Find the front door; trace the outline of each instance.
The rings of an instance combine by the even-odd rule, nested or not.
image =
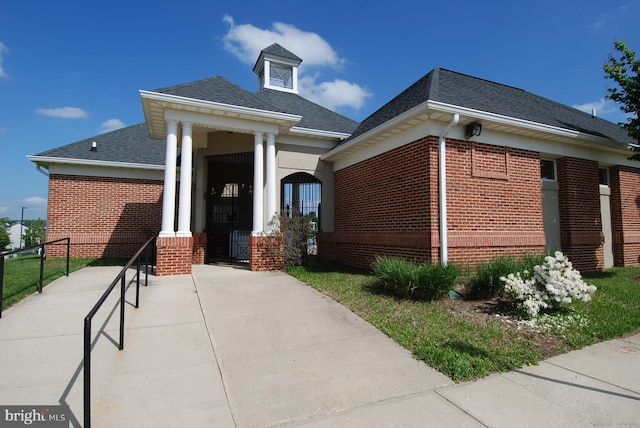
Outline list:
[[[208,243],[207,248],[208,261],[240,261],[249,259],[249,238],[253,222],[253,152],[208,156],[207,218],[206,225]]]

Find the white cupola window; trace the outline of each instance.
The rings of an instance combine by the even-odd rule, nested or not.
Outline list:
[[[270,70],[270,78],[269,82],[271,86],[275,86],[289,89],[293,89],[293,68],[290,66],[286,66],[274,63],[270,63],[269,72]]]

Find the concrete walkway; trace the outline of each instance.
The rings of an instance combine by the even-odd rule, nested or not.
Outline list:
[[[193,274],[174,277],[150,277],[150,285],[141,290],[141,308],[127,307],[124,351],[117,351],[117,294],[107,302],[93,323],[96,338],[92,355],[92,423],[94,427],[218,427],[323,426],[366,427],[448,426],[533,427],[640,426],[640,335],[606,342],[550,359],[533,366],[467,383],[457,384],[417,360],[382,333],[344,307],[281,272],[257,273],[231,266],[194,266]],[[82,426],[82,333],[84,317],[120,268],[98,267],[83,269],[57,281],[4,312],[0,324],[0,405],[70,405],[73,426]],[[135,296],[130,288],[126,299],[131,302]]]

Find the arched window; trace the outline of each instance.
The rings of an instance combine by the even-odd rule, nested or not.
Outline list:
[[[315,217],[316,228],[320,227],[321,187],[321,181],[307,173],[299,172],[289,175],[281,180],[282,210],[283,214],[291,217],[298,214],[305,216]]]

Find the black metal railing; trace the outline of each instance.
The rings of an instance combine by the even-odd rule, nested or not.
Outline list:
[[[2,316],[2,312],[4,288],[5,257],[15,254],[36,250],[41,248],[40,255],[40,272],[38,288],[38,293],[42,293],[44,273],[44,263],[46,255],[46,246],[50,244],[66,241],[67,252],[66,253],[66,271],[65,275],[69,277],[70,256],[69,258],[70,250],[70,238],[67,237],[30,247],[22,248],[0,254],[0,319]]]
[[[119,302],[120,310],[120,322],[118,350],[124,349],[124,325],[126,281],[126,271],[136,263],[136,283],[135,308],[139,307],[141,261],[143,251],[145,254],[144,285],[148,286],[148,279],[150,256],[149,252],[154,252],[155,235],[147,240],[145,244],[135,253],[123,268],[103,294],[84,319],[84,345],[83,372],[84,404],[83,408],[84,418],[84,428],[90,428],[91,424],[91,352],[92,348],[91,337],[91,329],[92,319],[109,296],[118,283],[120,284],[120,298]]]

